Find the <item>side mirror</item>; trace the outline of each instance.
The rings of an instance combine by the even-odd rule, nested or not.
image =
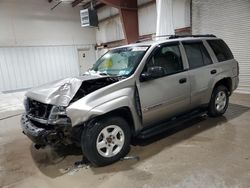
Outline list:
[[[165,75],[166,75],[166,71],[163,67],[157,66],[152,66],[154,67],[149,67],[147,71],[147,72],[142,73],[140,77],[140,80],[141,82],[157,78],[161,77]]]

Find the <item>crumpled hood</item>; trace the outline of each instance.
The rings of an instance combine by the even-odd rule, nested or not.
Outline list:
[[[30,98],[46,104],[50,104],[58,106],[68,106],[70,102],[77,92],[82,84],[83,81],[92,80],[100,78],[102,78],[105,76],[93,75],[83,75],[85,76],[78,77],[74,77],[63,79],[48,83],[44,85],[37,87],[34,88],[30,90],[26,93],[26,96]]]

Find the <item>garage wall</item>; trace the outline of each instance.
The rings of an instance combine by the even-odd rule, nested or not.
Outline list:
[[[156,5],[155,3],[148,6],[143,7],[138,9],[138,16],[139,30],[139,34],[140,36],[145,35],[156,33],[156,22],[157,18],[156,11]]]
[[[80,28],[80,22],[79,7],[72,8],[70,4],[62,4],[52,11],[49,9],[54,5],[45,0],[1,0],[0,3],[0,64],[0,91],[6,91],[27,88],[35,86],[58,79],[69,76],[75,76],[79,75],[79,70],[77,48],[89,48],[94,53],[93,47],[96,42],[95,35],[95,30],[90,28]],[[95,62],[95,57],[91,61]]]
[[[99,20],[103,20],[107,18],[109,18],[113,16],[118,14],[119,12],[117,8],[106,6],[103,7],[98,9],[98,13],[96,14],[98,14],[98,18]]]
[[[142,6],[144,7],[139,8],[138,12],[139,30],[139,34],[142,35],[152,34],[156,33],[156,24],[157,20],[156,5],[155,3],[147,6]],[[190,27],[190,0],[173,0],[172,6],[173,12],[173,23],[174,29],[178,29],[188,27]],[[139,6],[150,1],[143,0],[145,1],[141,0],[137,2]]]
[[[212,0],[193,0],[192,15],[193,24],[192,22],[193,30],[193,34],[202,34],[211,33],[215,35],[224,39],[231,49],[235,57],[239,61],[240,71],[240,81],[238,89],[239,92],[250,93],[250,44],[250,40],[249,36],[250,32],[250,0],[218,0],[220,1]]]
[[[174,29],[178,29],[188,27],[190,27],[190,0],[173,0],[173,16],[174,22],[173,20],[174,28]]]
[[[108,20],[100,22],[99,24],[99,28],[97,29],[96,30],[96,40],[97,44],[100,44],[125,39],[124,33],[122,28],[122,24],[119,16],[116,16],[116,17],[108,19]]]
[[[98,18],[101,22],[99,23],[99,27],[96,31],[97,44],[121,40],[125,39],[120,18],[119,19],[118,9],[106,6],[98,9]],[[141,36],[151,34],[156,34],[156,24],[157,20],[156,9],[156,3],[148,3],[153,0],[138,0],[137,2],[139,7],[138,10],[139,35]],[[174,29],[184,28],[186,27],[190,27],[190,0],[173,0],[173,19]]]
[[[0,91],[6,91],[15,90],[33,87],[54,80],[70,76],[79,75],[79,69],[77,53],[77,48],[82,46],[45,46],[41,47],[12,47],[0,48]]]
[[[78,7],[72,8],[70,4],[62,4],[52,11],[49,9],[54,5],[49,3],[48,4],[48,0],[1,0],[0,3],[0,46],[21,46],[54,45],[61,45],[84,44],[95,44],[95,34],[93,33],[93,29],[80,27],[80,10]]]
[[[99,27],[96,30],[96,40],[97,44],[100,44],[125,39],[124,32],[123,32],[121,20],[118,14],[120,14],[119,13],[118,9],[107,6],[104,7],[99,9],[98,10]]]

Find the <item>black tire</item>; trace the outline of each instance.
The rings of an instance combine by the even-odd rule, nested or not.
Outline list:
[[[90,162],[96,166],[103,166],[111,164],[119,160],[123,157],[126,156],[130,149],[131,133],[131,132],[130,128],[128,124],[123,118],[119,117],[114,117],[110,116],[112,117],[107,117],[99,120],[90,122],[84,129],[82,133],[81,140],[81,145],[83,153],[83,154]],[[105,157],[101,155],[98,151],[97,146],[97,141],[98,137],[102,130],[110,126],[115,125],[119,127],[123,132],[124,136],[124,143],[120,150],[116,155],[109,157]]]
[[[223,85],[220,85],[216,87],[213,91],[210,101],[208,109],[208,115],[211,117],[215,117],[222,116],[226,111],[228,107],[229,99],[229,92],[227,88]],[[216,98],[222,91],[223,94],[224,92],[226,97],[225,106],[220,110],[219,110],[215,107],[217,106],[216,103]]]

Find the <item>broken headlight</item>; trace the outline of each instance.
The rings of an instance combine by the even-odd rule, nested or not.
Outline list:
[[[66,107],[58,106],[53,106],[50,113],[49,117],[49,121],[55,121],[62,117],[65,117],[66,115]]]

